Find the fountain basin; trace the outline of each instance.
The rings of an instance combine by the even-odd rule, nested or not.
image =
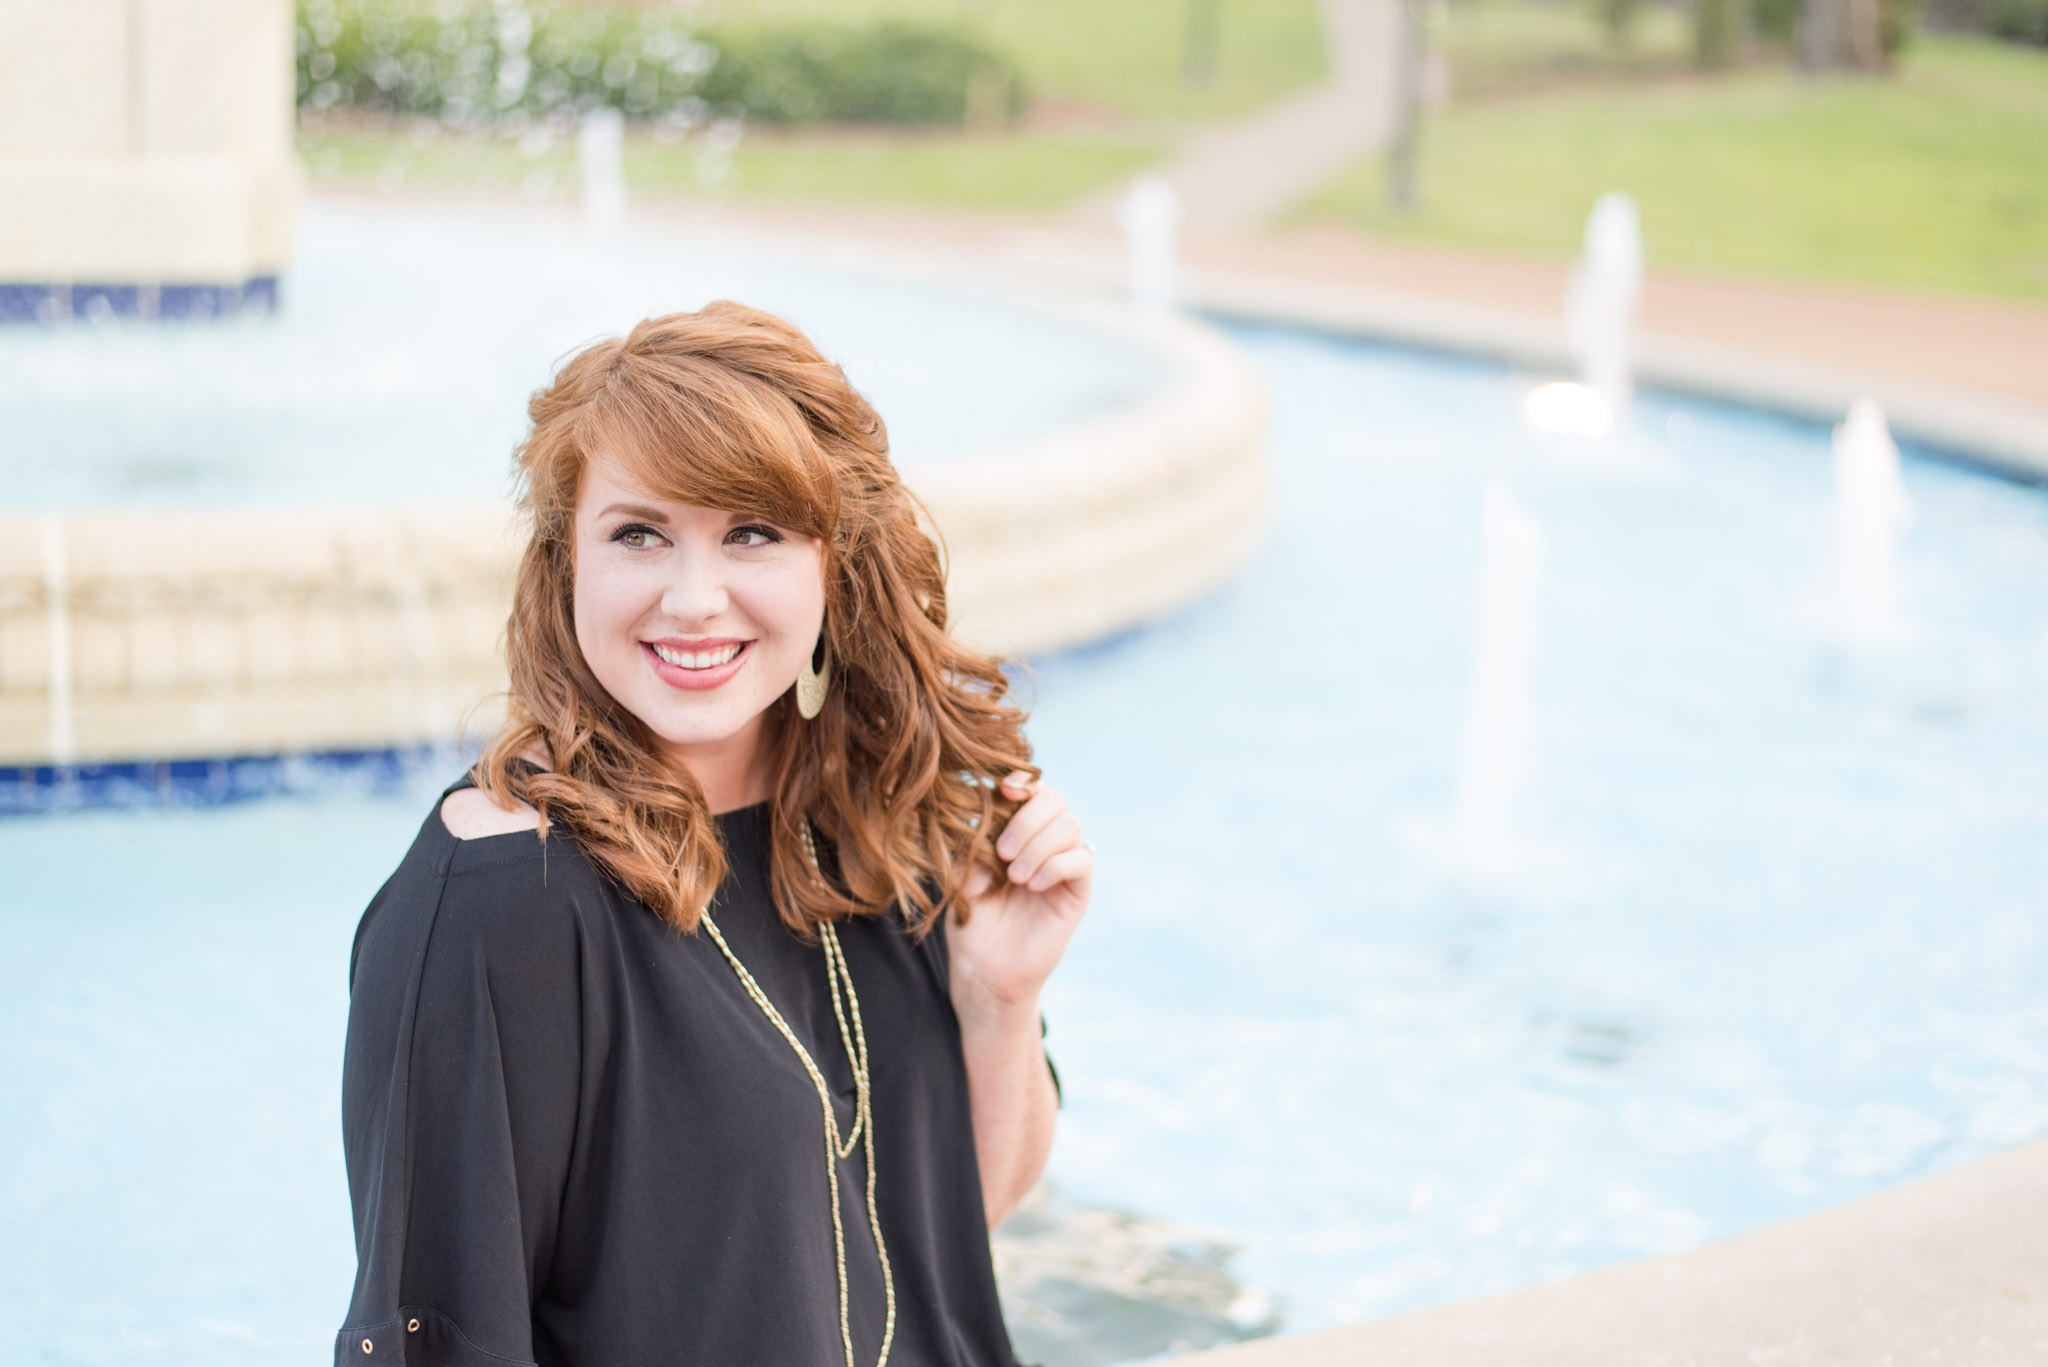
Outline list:
[[[505,490],[527,392],[545,382],[553,359],[647,315],[735,296],[791,316],[842,362],[892,425],[894,456],[946,544],[955,630],[1003,654],[1051,651],[1117,632],[1185,603],[1226,577],[1252,549],[1262,496],[1263,390],[1248,366],[1207,328],[1074,298],[941,291],[914,281],[800,267],[710,236],[654,231],[600,244],[558,222],[327,206],[313,212],[288,314],[178,330],[119,325],[0,337],[0,413],[8,414],[17,477],[0,516],[0,765],[24,767],[417,745],[490,724],[489,699],[505,685],[498,647],[521,536]],[[427,320],[394,337],[391,316]]]
[[[1828,428],[1642,388],[1613,447],[1529,433],[1518,407],[1528,379],[1491,364],[1263,327],[1235,331],[1274,395],[1272,529],[1230,587],[1140,631],[1034,662],[1032,742],[1104,853],[1093,907],[1045,999],[1067,1097],[1049,1176],[1069,1208],[1162,1220],[1232,1254],[1225,1269],[1290,1335],[1435,1305],[1738,1236],[2048,1136],[2041,775],[2048,770],[2048,506],[2040,491],[1939,462],[1905,441],[1901,476],[1918,514],[1902,545],[1903,588],[1923,635],[1904,652],[1845,657],[1804,615],[1803,595],[1823,582],[1832,472]],[[355,919],[461,762],[446,756],[397,785],[307,768],[276,801],[61,810],[2,821],[0,1076],[20,1118],[0,1131],[0,1217],[25,1234],[0,1253],[0,1304],[46,1358],[137,1366],[301,1360],[330,1346],[354,1261],[332,1094]],[[1454,812],[1486,489],[1502,474],[1545,533],[1533,742],[1519,818],[1554,852],[1535,878],[1508,888],[1447,879],[1402,838],[1410,818]],[[1011,1320],[1024,1361],[1092,1367],[1165,1349],[1086,1330],[1091,1307],[1132,1308],[1120,1217],[1097,1216],[1098,1258],[1059,1243],[1022,1249]],[[1340,1352],[1275,1343],[1266,1361]]]

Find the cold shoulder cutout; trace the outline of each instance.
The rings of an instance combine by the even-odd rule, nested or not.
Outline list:
[[[512,808],[501,806],[491,795],[476,787],[466,787],[450,792],[443,798],[439,811],[441,821],[451,834],[464,841],[520,832],[539,833],[540,819],[538,810],[523,802]]]

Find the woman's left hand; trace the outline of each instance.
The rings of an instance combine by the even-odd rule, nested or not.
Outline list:
[[[983,867],[973,870],[967,885],[970,913],[964,926],[955,918],[947,927],[953,1001],[961,1015],[990,1011],[1000,1014],[1024,1008],[1035,1013],[1039,991],[1063,954],[1086,909],[1092,886],[1093,852],[1083,839],[1080,820],[1068,810],[1063,795],[1020,772],[1009,775],[1001,786],[1006,796],[1025,799],[997,838],[996,851],[1008,874],[999,880]]]

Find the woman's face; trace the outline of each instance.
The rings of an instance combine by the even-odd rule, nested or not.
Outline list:
[[[758,755],[764,712],[794,681],[819,640],[824,610],[822,551],[818,540],[741,514],[658,499],[628,481],[616,461],[600,454],[584,470],[574,515],[574,621],[578,644],[598,681],[707,783],[703,765],[748,767]]]

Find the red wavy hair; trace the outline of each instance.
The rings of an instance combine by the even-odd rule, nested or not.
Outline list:
[[[898,904],[918,935],[949,905],[965,913],[964,883],[976,863],[1000,874],[992,837],[1016,806],[997,787],[1008,772],[1031,769],[1022,711],[1003,702],[1008,684],[998,660],[969,650],[949,636],[941,552],[890,460],[882,419],[798,329],[776,316],[726,301],[655,319],[576,354],[530,402],[531,429],[516,457],[531,535],[521,559],[505,644],[511,682],[507,723],[486,745],[476,773],[486,793],[532,804],[546,825],[559,819],[609,876],[680,931],[691,932],[727,869],[715,822],[695,781],[597,681],[575,641],[573,512],[584,469],[601,450],[651,493],[677,502],[749,513],[821,540],[832,680],[822,714],[802,721],[788,692],[770,706],[772,892],[782,918],[796,930]],[[801,845],[806,820],[830,852],[831,879],[816,878]],[[546,772],[519,762],[535,752],[548,756]]]

